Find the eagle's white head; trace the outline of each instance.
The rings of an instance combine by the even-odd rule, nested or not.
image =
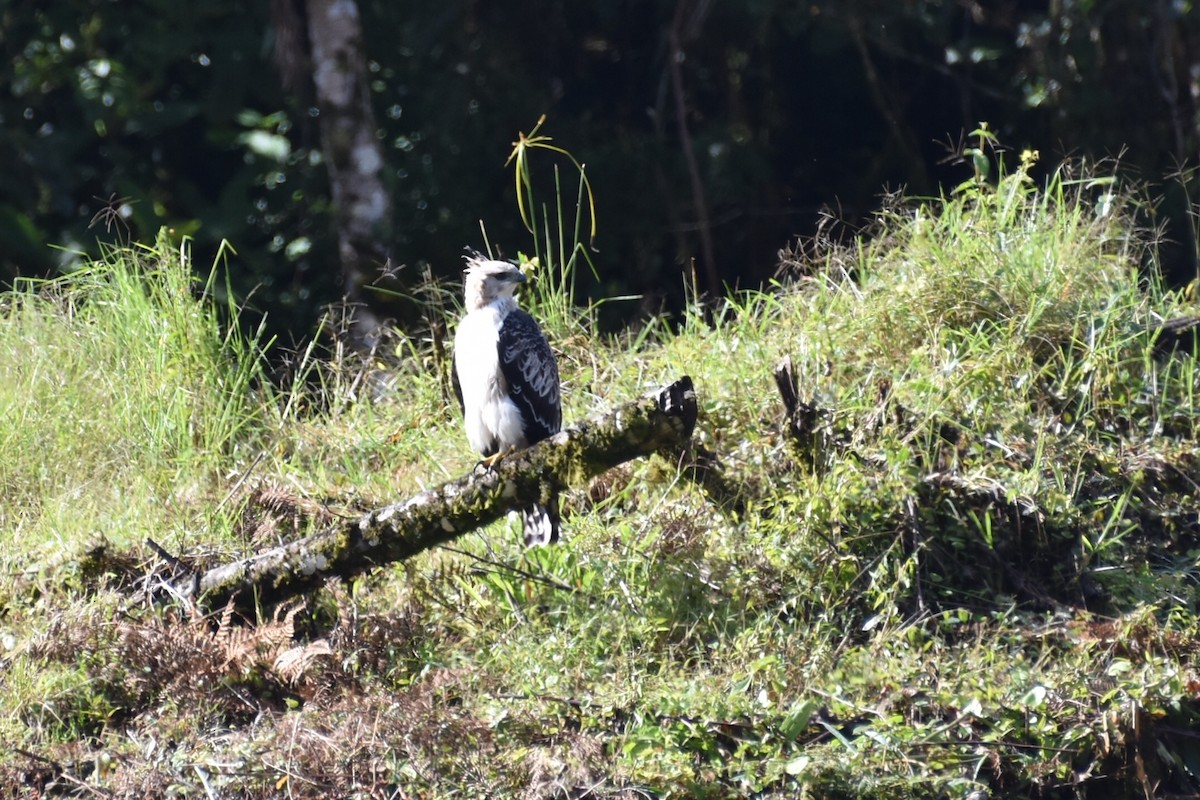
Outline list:
[[[497,300],[504,298],[512,299],[514,291],[527,279],[516,265],[508,262],[488,259],[480,254],[473,254],[467,258],[467,266],[464,272],[464,290],[466,309],[469,312],[480,309]]]

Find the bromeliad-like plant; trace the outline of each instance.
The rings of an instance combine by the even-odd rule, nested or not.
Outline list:
[[[532,235],[532,255],[517,253],[523,271],[536,277],[531,298],[549,324],[570,323],[574,304],[574,275],[581,259],[587,263],[594,277],[599,277],[589,255],[597,234],[594,193],[583,164],[565,149],[553,143],[552,137],[538,133],[547,118],[543,114],[529,133],[520,133],[504,166],[514,167],[514,188],[519,212],[523,225]],[[545,151],[566,158],[578,174],[578,179],[572,219],[568,229],[569,208],[564,207],[561,174],[557,163],[553,169],[554,191],[552,203],[538,203],[530,161],[532,151]]]

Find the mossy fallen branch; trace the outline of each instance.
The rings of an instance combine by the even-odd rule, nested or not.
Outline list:
[[[676,454],[688,446],[696,420],[697,403],[691,378],[685,376],[655,393],[645,396],[506,458],[491,469],[480,468],[445,485],[421,493],[405,501],[380,508],[289,544],[174,582],[169,593],[195,597],[204,608],[221,608],[232,598],[237,605],[272,604],[317,588],[331,577],[349,578],[384,564],[401,561],[495,521],[512,509],[522,507],[578,484],[621,463],[657,452]]]

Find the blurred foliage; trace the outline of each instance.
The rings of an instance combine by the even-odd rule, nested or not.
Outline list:
[[[328,225],[326,180],[320,169],[316,130],[296,123],[287,111],[270,57],[269,13],[264,3],[215,2],[179,4],[155,0],[134,4],[75,0],[59,3],[6,2],[0,8],[3,56],[0,71],[1,162],[6,179],[0,187],[0,277],[45,273],[73,265],[75,252],[98,253],[100,241],[153,241],[160,227],[170,227],[176,236],[193,235],[198,253],[215,253],[224,238],[240,253],[232,266],[235,290],[276,314],[309,309],[316,299],[327,303],[338,282],[325,265],[334,263],[334,244]]]
[[[1180,279],[1194,277],[1194,239],[1187,215],[1188,163],[1200,147],[1195,76],[1200,73],[1200,15],[1184,0],[1053,3],[849,0],[800,3],[683,0],[595,4],[458,0],[435,4],[361,0],[371,85],[395,203],[394,233],[385,248],[402,282],[415,287],[426,269],[446,278],[458,272],[463,245],[481,246],[480,221],[505,256],[529,249],[504,161],[516,138],[546,112],[547,132],[587,166],[598,205],[597,278],[581,273],[585,295],[643,294],[643,313],[680,305],[699,241],[695,200],[680,142],[669,64],[681,58],[687,123],[709,208],[719,277],[730,285],[756,285],[774,274],[778,249],[819,225],[826,207],[852,224],[871,215],[885,187],[931,194],[971,176],[971,164],[961,162],[960,136],[987,118],[1011,146],[1038,148],[1051,166],[1065,153],[1101,158],[1129,149],[1123,160],[1145,179],[1162,180]],[[96,252],[101,239],[152,240],[162,225],[193,237],[200,262],[226,238],[240,254],[231,264],[233,289],[298,339],[310,332],[318,307],[336,299],[339,284],[327,186],[310,94],[303,84],[284,91],[274,60],[284,0],[204,3],[0,0],[0,258],[0,281],[70,267],[70,251]],[[667,45],[673,25],[683,48],[678,56]],[[635,312],[610,306],[626,322]]]

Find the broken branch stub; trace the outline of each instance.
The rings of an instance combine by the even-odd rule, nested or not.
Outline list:
[[[491,469],[478,469],[445,485],[421,493],[401,503],[386,506],[286,545],[175,582],[172,593],[197,596],[202,607],[219,608],[233,598],[238,605],[271,604],[316,588],[331,577],[350,578],[374,567],[406,559],[495,521],[510,510],[545,501],[553,493],[581,483],[621,463],[659,451],[677,451],[689,442],[697,419],[697,403],[692,380],[687,375],[655,393],[630,402],[501,460]]]

